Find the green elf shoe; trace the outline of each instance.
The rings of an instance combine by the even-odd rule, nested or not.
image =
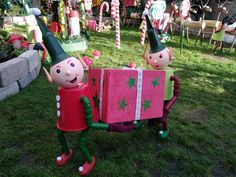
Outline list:
[[[162,130],[160,131],[159,132],[159,133],[162,139],[163,138],[167,138],[169,134],[169,130],[164,131]]]

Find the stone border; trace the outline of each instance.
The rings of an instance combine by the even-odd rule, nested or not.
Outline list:
[[[2,101],[8,97],[16,94],[22,89],[24,88],[34,80],[38,75],[40,71],[41,65],[40,57],[38,51],[34,50],[28,50],[16,58],[7,61],[3,63],[0,63],[0,101]]]

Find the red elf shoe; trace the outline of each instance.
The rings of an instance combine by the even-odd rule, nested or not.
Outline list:
[[[72,149],[70,149],[69,152],[69,154],[67,155],[64,153],[57,157],[56,162],[57,166],[61,167],[65,165],[70,159],[72,155]]]
[[[92,157],[92,160],[94,160],[90,163],[87,162],[87,161],[82,165],[84,166],[80,166],[79,169],[79,174],[82,176],[89,174],[91,172],[95,165],[96,161],[95,157]]]

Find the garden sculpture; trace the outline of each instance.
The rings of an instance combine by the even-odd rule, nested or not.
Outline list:
[[[164,137],[168,135],[169,131],[168,132],[167,121],[167,116],[169,112],[170,109],[176,101],[179,95],[180,80],[175,76],[174,77],[173,69],[169,67],[167,67],[171,62],[173,59],[173,55],[172,48],[169,49],[162,45],[154,28],[147,14],[145,14],[146,22],[147,22],[148,34],[149,41],[150,45],[150,49],[149,54],[146,49],[145,49],[143,57],[146,62],[153,68],[159,70],[164,70],[166,73],[166,84],[164,108],[163,113],[163,117],[159,119],[150,119],[149,121],[151,124],[155,122],[161,122],[163,126],[163,131],[159,132],[162,137]],[[174,85],[173,96],[172,94],[173,82],[167,82],[170,81],[174,81]]]
[[[214,40],[214,48],[213,53],[214,51],[214,54],[219,47],[221,52],[222,51],[224,46],[224,40],[225,32],[231,32],[235,30],[236,28],[236,24],[235,17],[236,19],[236,14],[232,14],[232,15],[224,17],[220,26],[219,29],[215,29],[217,30],[213,33],[212,38],[213,42]]]
[[[224,0],[218,0],[217,11],[218,12],[217,19],[215,20],[213,20],[213,25],[211,25],[213,28],[211,37],[209,41],[209,43],[210,45],[213,39],[213,35],[214,35],[216,30],[220,28],[221,25],[219,24],[221,24],[220,19],[223,13],[224,14],[228,14],[228,12],[229,12],[227,7],[231,2],[232,1]]]
[[[43,34],[43,40],[46,47],[52,59],[52,65],[50,69],[50,73],[44,68],[47,77],[49,82],[53,83],[54,81],[58,86],[58,95],[56,96],[57,106],[57,114],[58,118],[57,123],[57,135],[62,148],[62,153],[56,160],[56,164],[59,166],[64,166],[70,159],[72,155],[72,150],[68,146],[64,135],[66,131],[67,132],[77,132],[81,131],[81,135],[79,141],[79,147],[86,159],[86,161],[79,169],[79,174],[84,175],[88,174],[93,168],[95,164],[95,157],[92,157],[89,152],[85,145],[87,140],[89,129],[102,129],[112,131],[125,131],[129,129],[133,129],[135,125],[127,126],[122,129],[122,125],[111,124],[101,123],[94,123],[98,121],[98,120],[94,111],[94,108],[92,113],[91,108],[90,102],[92,101],[89,91],[88,84],[81,82],[83,78],[84,74],[84,67],[87,67],[81,58],[79,61],[77,58],[69,56],[62,48],[53,35],[48,29],[39,17],[40,13],[39,9],[33,9],[33,13],[34,13],[39,26]]]
[[[57,128],[57,134],[62,150],[62,154],[56,158],[56,164],[61,167],[65,165],[70,159],[72,155],[72,150],[68,147],[65,136],[65,132],[81,132],[79,140],[79,147],[86,160],[84,164],[78,168],[78,173],[81,175],[87,175],[94,167],[96,160],[94,156],[91,156],[86,146],[87,138],[90,129],[101,130],[106,130],[114,132],[126,132],[136,128],[141,128],[141,121],[128,121],[126,120],[118,122],[108,122],[110,121],[97,122],[100,115],[95,107],[98,102],[96,98],[91,96],[91,89],[92,85],[89,81],[89,84],[82,82],[84,74],[84,68],[88,68],[83,60],[78,55],[78,59],[70,56],[64,51],[51,32],[47,28],[40,18],[40,11],[37,9],[33,9],[33,13],[35,16],[43,35],[43,40],[48,51],[52,59],[52,65],[49,72],[44,68],[47,78],[50,83],[56,83],[58,86],[58,94],[56,97],[57,115],[58,117],[56,126]],[[177,99],[179,91],[179,80],[174,76],[172,71],[166,69],[160,72],[156,70],[144,70],[146,71],[132,69],[123,70],[128,73],[131,72],[139,73],[146,72],[157,74],[163,76],[160,78],[154,78],[153,83],[149,82],[153,90],[157,89],[161,89],[160,93],[154,93],[158,95],[162,95],[162,100],[157,97],[153,99],[159,99],[161,108],[152,106],[152,110],[161,110],[158,115],[162,116],[160,120],[163,123],[164,131],[160,132],[161,136],[164,137],[168,135],[168,132],[166,118],[170,108]],[[168,61],[164,60],[166,64],[159,66],[167,66],[167,65],[172,57],[171,51],[158,43],[156,33],[150,26],[150,22],[148,22],[149,30],[149,38],[156,46],[157,50],[153,50],[151,56],[155,54],[160,58],[159,52],[163,54],[163,59],[168,59]],[[165,98],[169,97],[165,103],[164,113],[162,112],[164,96],[164,84],[167,91],[168,89],[168,94],[165,94]],[[123,111],[127,105],[123,100],[118,107],[119,111]],[[144,111],[150,108],[150,103],[145,99]],[[129,86],[134,87],[134,80],[131,78],[128,84]],[[147,90],[142,90],[153,97],[154,94]],[[118,113],[114,112],[111,114],[115,117]],[[165,82],[165,74],[169,80]],[[173,80],[175,88],[173,93]],[[133,110],[128,113],[138,112]],[[133,95],[131,98],[137,99]],[[110,110],[112,105],[108,106]],[[151,49],[153,49],[153,45],[151,45]],[[118,95],[114,91],[113,94]]]

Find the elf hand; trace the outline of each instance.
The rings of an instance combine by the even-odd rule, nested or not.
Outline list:
[[[127,132],[133,130],[135,128],[135,124],[131,123],[133,124],[129,124],[115,123],[110,123],[109,126],[108,131],[117,132]]]

